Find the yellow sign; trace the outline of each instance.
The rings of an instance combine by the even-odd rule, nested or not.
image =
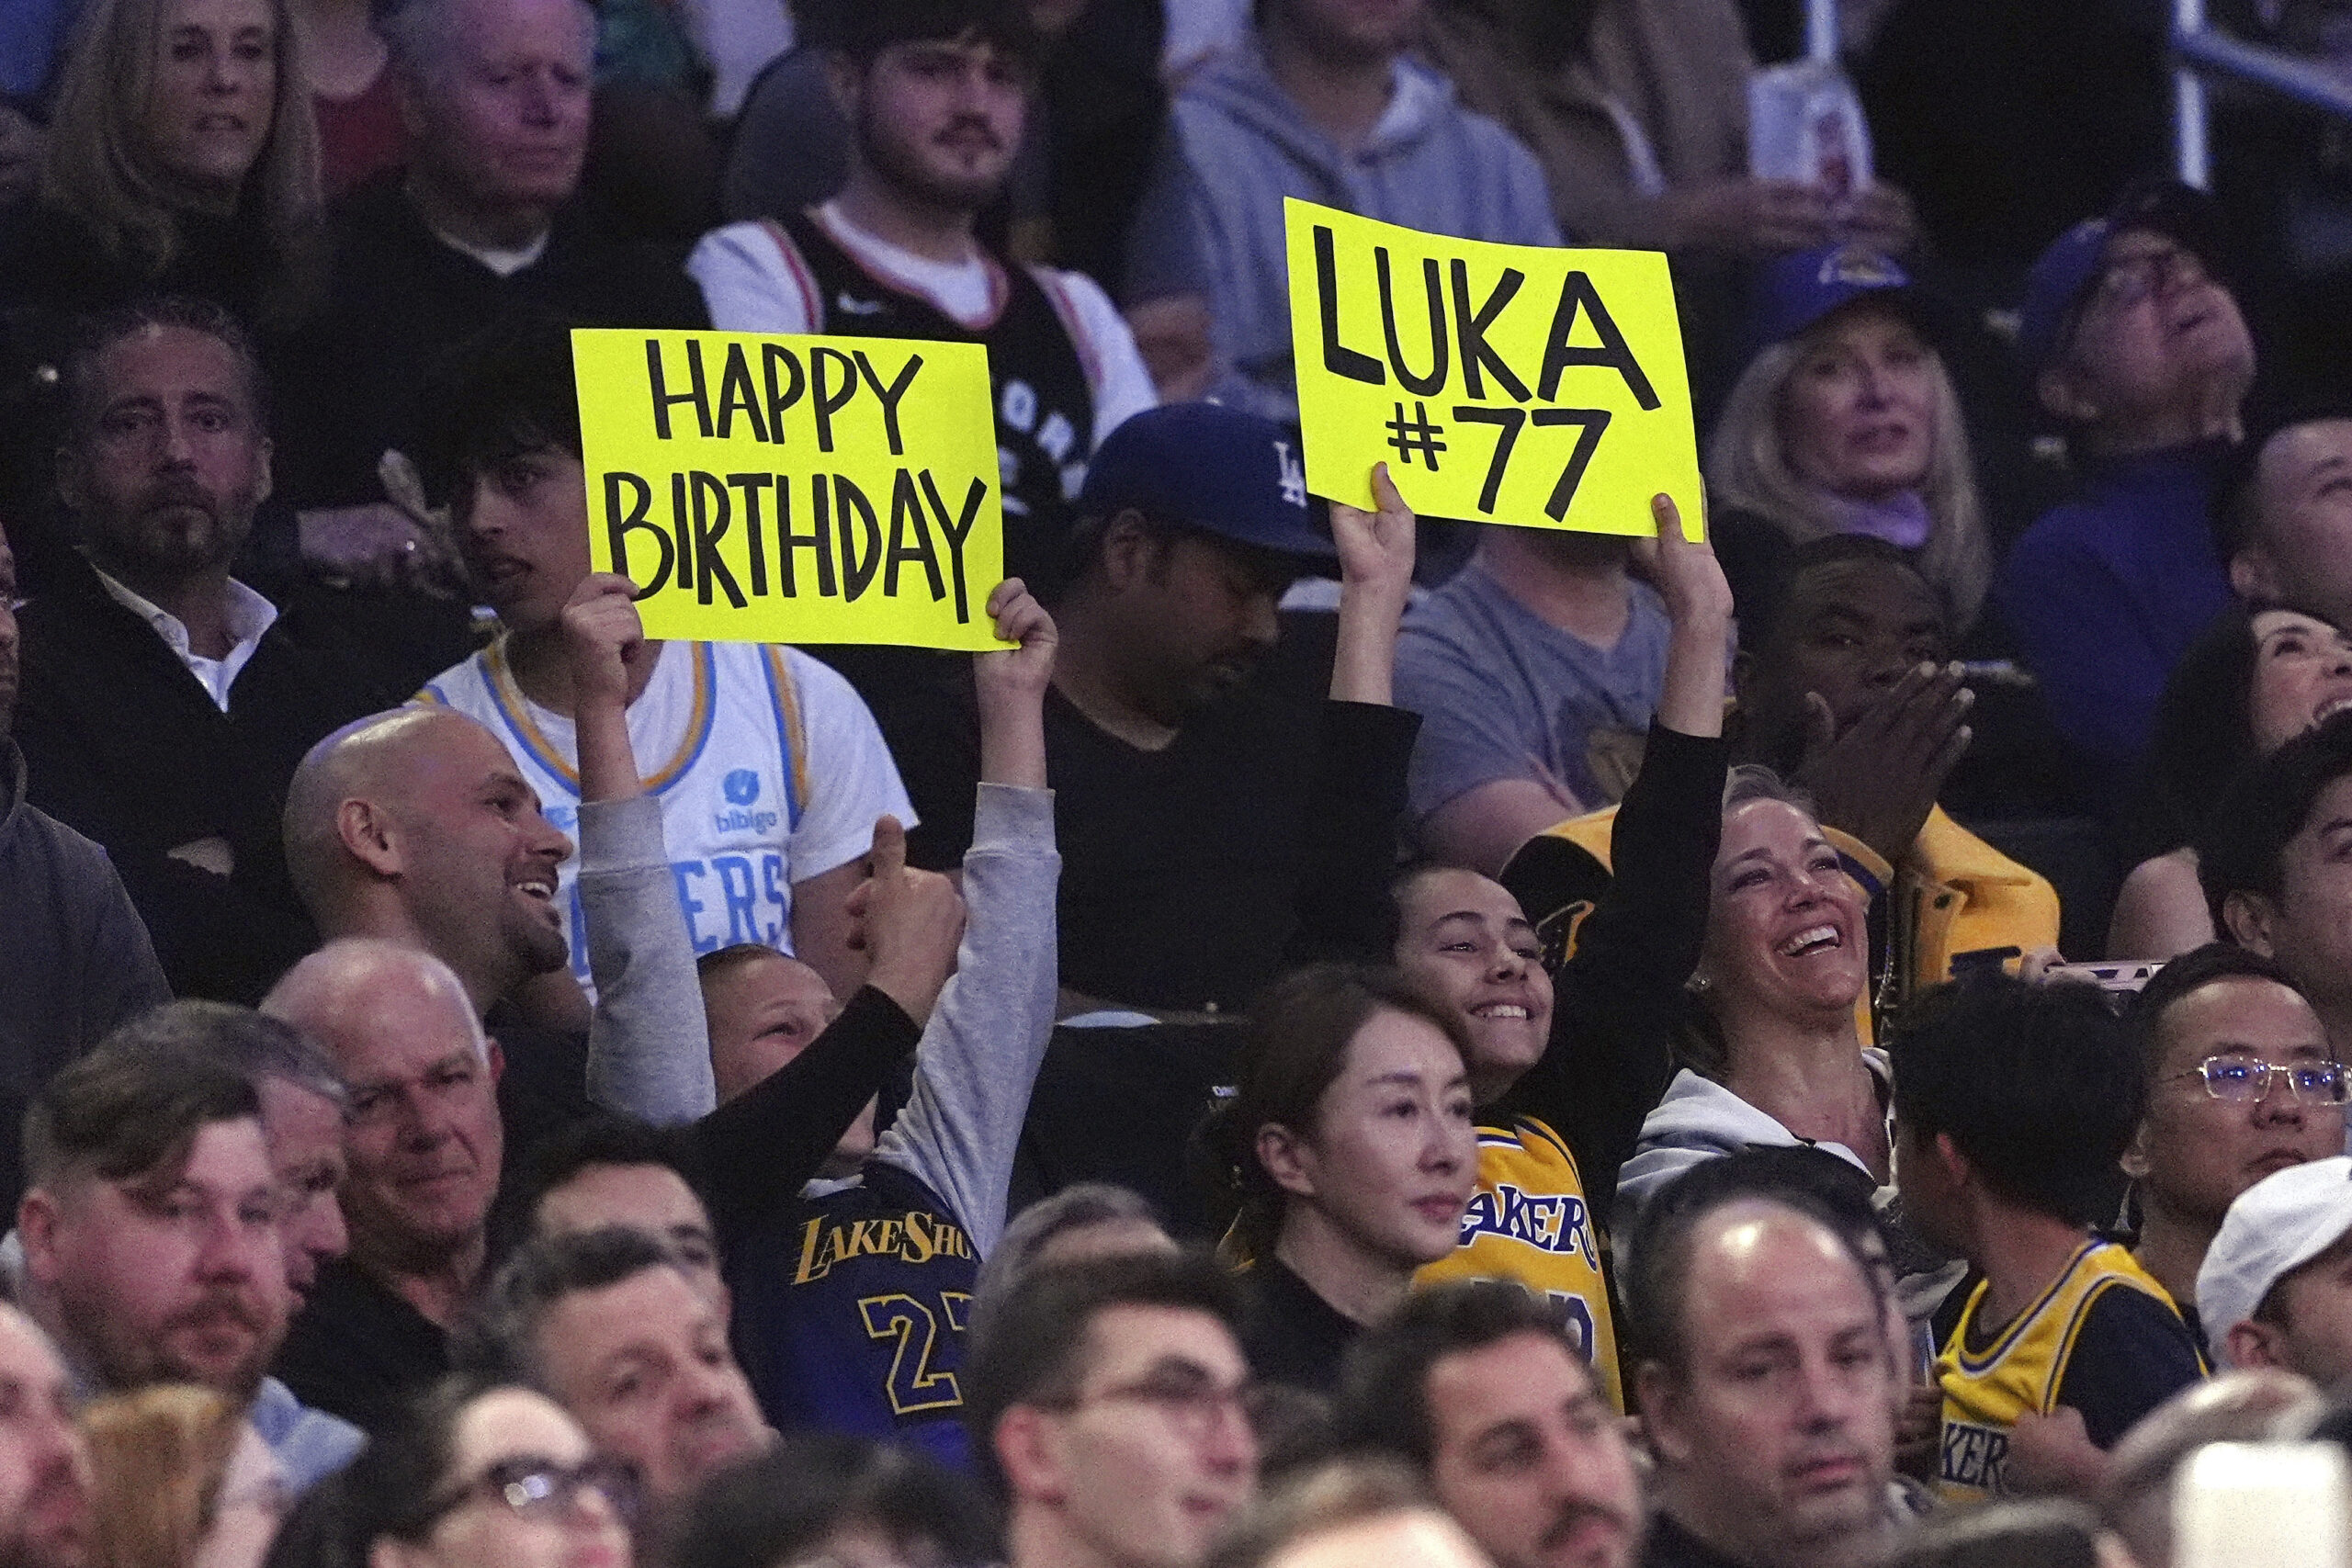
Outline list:
[[[1658,253],[1528,247],[1444,238],[1287,198],[1285,209],[1296,383],[1310,489],[1336,501],[1370,508],[1369,470],[1384,460],[1404,500],[1420,515],[1608,534],[1653,535],[1650,498],[1662,491],[1675,499],[1691,537],[1701,536],[1702,491],[1689,388],[1667,258]]]
[[[977,344],[928,341],[600,328],[571,333],[594,567],[633,578],[647,634],[656,638],[808,643],[877,643],[977,650],[999,648],[985,602],[1003,575],[1000,475],[986,349]]]

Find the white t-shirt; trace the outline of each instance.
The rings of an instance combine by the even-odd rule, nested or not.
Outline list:
[[[888,812],[913,827],[912,808],[888,750],[863,700],[839,673],[798,650],[774,645],[693,643],[664,642],[647,688],[628,709],[628,730],[647,790],[658,796],[681,909],[695,953],[752,941],[791,953],[792,887],[868,852],[876,818]],[[532,703],[515,682],[500,642],[435,677],[414,700],[447,706],[480,721],[500,739],[559,829],[576,835],[580,799],[575,732],[571,719]],[[561,868],[559,901],[576,978],[589,985],[574,859]]]
[[[685,269],[702,289],[714,328],[728,331],[806,333],[819,329],[813,280],[799,258],[766,223],[732,223],[705,235],[688,257]],[[1072,338],[1093,395],[1093,447],[1129,416],[1158,404],[1158,394],[1124,318],[1097,283],[1081,274],[1036,266],[1031,269]],[[1008,298],[995,263],[978,248],[961,263],[944,263],[916,254],[852,225],[830,201],[810,215],[829,236],[893,286],[929,303],[976,333],[988,329]]]

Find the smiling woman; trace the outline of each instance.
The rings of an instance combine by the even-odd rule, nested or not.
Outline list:
[[[1692,1165],[1746,1147],[1815,1145],[1849,1161],[1883,1186],[1891,1178],[1883,1057],[1861,1045],[1855,1013],[1869,976],[1865,901],[1813,814],[1810,800],[1764,768],[1735,768],[1725,792],[1723,836],[1713,874],[1706,940],[1691,987],[1697,1003],[1693,1028],[1680,1049],[1686,1065],[1644,1124],[1639,1147],[1620,1176],[1617,1224],[1623,1228],[1646,1198]]]

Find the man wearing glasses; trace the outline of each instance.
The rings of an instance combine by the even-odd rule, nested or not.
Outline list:
[[[963,1373],[965,1412],[983,1473],[998,1483],[1006,1501],[1010,1568],[1196,1568],[1213,1540],[1255,1493],[1258,1452],[1248,1413],[1249,1370],[1237,1337],[1238,1302],[1232,1280],[1204,1258],[1154,1255],[1119,1257],[1041,1269],[1021,1281],[992,1315]]]
[[[2018,343],[2041,410],[2063,430],[2081,481],[2075,495],[2044,514],[2014,546],[1994,584],[1993,598],[2041,684],[2059,731],[2086,761],[2123,770],[2143,751],[2164,680],[2189,642],[2228,604],[2229,585],[2208,518],[2220,468],[2241,434],[2240,411],[2255,372],[2256,350],[2233,295],[2216,269],[2218,223],[2206,199],[2184,186],[2164,183],[2132,192],[2111,213],[2081,223],[2051,245],[2030,271]]]
[[[2244,949],[2217,942],[2176,959],[2156,974],[2127,1015],[2145,1074],[2147,1107],[2121,1168],[2133,1180],[2140,1215],[2134,1258],[2165,1288],[2193,1329],[2199,1323],[2198,1271],[2232,1204],[2251,1187],[2282,1169],[2344,1153],[2346,1077],[2317,1015],[2278,963]]]

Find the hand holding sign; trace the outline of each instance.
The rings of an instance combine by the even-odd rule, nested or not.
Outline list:
[[[1420,515],[1619,534],[1647,534],[1645,501],[1663,490],[1696,517],[1701,498],[1695,437],[1668,262],[1657,253],[1541,249],[1431,236],[1291,198],[1286,201],[1294,347],[1309,486],[1333,500],[1363,507],[1370,500],[1362,477],[1385,459],[1404,499]]]
[[[977,650],[997,646],[981,614],[983,592],[1002,576],[999,463],[985,349],[969,344],[665,331],[577,330],[572,336],[590,498],[592,562],[637,580],[648,634],[688,639],[902,644]]]

